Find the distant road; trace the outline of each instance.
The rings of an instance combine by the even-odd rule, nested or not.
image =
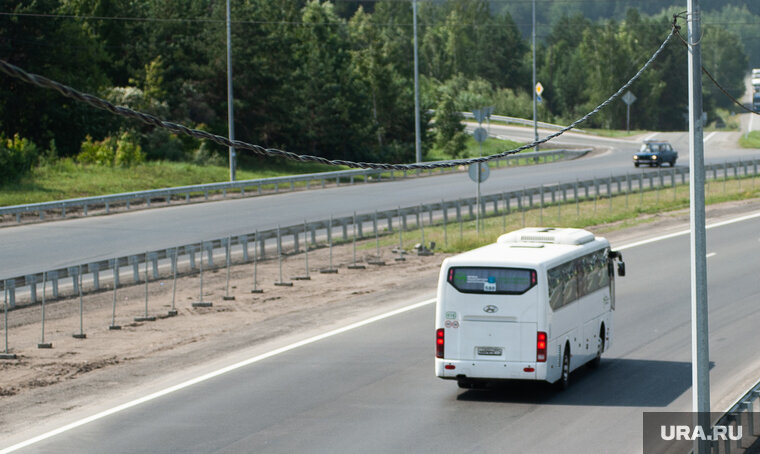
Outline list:
[[[206,453],[428,453],[640,453],[642,448],[642,413],[648,411],[690,411],[691,403],[689,257],[688,234],[623,250],[629,275],[618,279],[613,343],[597,371],[581,370],[571,375],[572,386],[562,393],[543,386],[513,385],[492,391],[458,390],[456,383],[433,376],[434,310],[431,304],[284,353],[95,421],[36,444],[18,453]],[[760,339],[760,279],[760,217],[708,230],[711,384],[713,410],[722,411],[760,375],[760,360],[755,349]],[[409,292],[426,291],[425,299],[435,294],[432,287]]]
[[[2,247],[0,262],[0,278],[15,276],[82,263],[191,243],[299,223],[305,220],[323,219],[331,216],[348,216],[355,211],[368,212],[474,196],[475,187],[466,173],[460,173],[398,181],[368,184],[169,207],[37,224],[0,228],[0,243]],[[492,171],[489,179],[481,185],[484,194],[513,190],[538,185],[595,178],[606,178],[611,175],[647,173],[649,169],[632,167],[631,155],[638,147],[641,137],[633,139],[607,138],[567,132],[555,147],[566,145],[598,148],[597,152],[579,159],[535,166],[505,168]],[[707,141],[706,158],[707,163],[759,156],[757,151],[739,149],[733,141],[737,133],[718,133]],[[658,133],[649,136],[671,140],[679,153],[678,166],[688,165],[688,141],[686,133]],[[532,140],[533,128],[491,125],[491,134],[526,141]],[[542,137],[552,131],[541,131]]]

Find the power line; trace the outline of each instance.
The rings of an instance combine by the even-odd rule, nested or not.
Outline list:
[[[616,92],[593,110],[570,125],[544,138],[514,149],[484,157],[445,161],[433,163],[398,164],[357,162],[342,160],[332,160],[317,156],[298,154],[281,150],[268,148],[224,137],[162,120],[152,115],[116,105],[90,94],[80,92],[70,87],[39,75],[31,74],[16,66],[0,59],[0,70],[10,76],[42,88],[52,89],[67,97],[100,109],[125,117],[139,120],[146,124],[166,129],[174,133],[187,135],[200,139],[209,140],[222,146],[248,150],[265,157],[279,157],[304,162],[314,162],[329,165],[356,168],[390,170],[425,170],[439,168],[447,168],[485,162],[505,157],[547,142],[574,128],[590,118],[619,97],[653,62],[666,46],[676,31],[675,26],[658,49],[633,77]]]

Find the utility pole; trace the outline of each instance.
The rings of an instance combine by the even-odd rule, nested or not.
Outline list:
[[[535,0],[533,0],[532,5],[532,80],[533,102],[533,111],[534,133],[534,139],[537,143],[539,139],[537,129],[537,113],[536,72],[536,11]],[[540,151],[538,146],[536,143],[535,151]]]
[[[708,318],[706,256],[705,203],[704,186],[705,182],[702,110],[701,53],[700,9],[698,0],[687,0],[689,104],[690,201],[691,317],[692,357],[692,392],[694,419],[694,424],[701,426],[706,433],[711,433],[709,378]],[[694,454],[706,454],[710,452],[710,442],[696,437],[693,447]]]
[[[234,131],[233,96],[232,74],[231,41],[231,27],[230,0],[226,0],[226,26],[227,48],[227,74],[228,102],[228,140],[233,141],[235,136]],[[236,152],[233,146],[229,146],[229,159],[230,181],[236,181]]]
[[[415,117],[415,156],[417,164],[422,162],[421,145],[420,109],[419,88],[418,48],[417,27],[417,4],[416,0],[413,0],[413,30],[414,76]]]

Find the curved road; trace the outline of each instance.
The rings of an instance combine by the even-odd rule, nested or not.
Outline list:
[[[0,278],[23,275],[83,263],[207,240],[300,223],[305,220],[324,219],[330,216],[349,216],[353,212],[367,212],[474,196],[475,189],[466,172],[400,181],[342,187],[188,205],[183,205],[110,215],[0,228]],[[481,186],[483,194],[495,193],[546,184],[605,177],[618,174],[648,172],[647,168],[634,169],[631,163],[631,155],[638,147],[640,141],[596,137],[575,133],[568,133],[558,139],[558,145],[593,146],[600,150],[585,158],[536,166],[504,168],[492,171],[490,178]],[[755,158],[760,155],[756,150],[737,149],[736,139],[740,133],[707,133],[706,138],[706,163]],[[661,133],[648,136],[669,139],[679,151],[679,166],[688,165],[688,141],[686,133]],[[492,125],[491,134],[526,141],[532,137],[533,129]]]
[[[571,376],[572,385],[565,393],[534,385],[505,386],[494,390],[458,390],[455,383],[435,378],[433,368],[433,304],[427,305],[282,353],[97,420],[39,442],[17,452],[53,453],[66,452],[89,453],[231,453],[442,452],[485,453],[569,453],[640,452],[642,448],[642,411],[689,411],[691,405],[689,261],[688,234],[630,247],[623,247],[629,275],[617,280],[618,297],[613,344],[597,371],[579,370]],[[742,389],[755,381],[760,372],[756,346],[760,338],[760,279],[760,212],[754,217],[708,230],[708,252],[711,352],[711,393],[714,411],[724,410]]]

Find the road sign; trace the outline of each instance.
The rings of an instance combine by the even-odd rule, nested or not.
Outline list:
[[[542,92],[543,92],[544,88],[540,82],[538,82],[535,87],[536,93],[539,96],[541,96]]]
[[[542,101],[542,97],[539,95],[537,95],[536,99],[538,103],[541,103]]]
[[[480,127],[476,129],[475,129],[473,134],[474,138],[478,143],[482,143],[487,139],[488,135],[487,130],[484,128]]]
[[[629,106],[634,103],[637,99],[635,95],[629,91],[628,91],[623,95],[622,100]]]
[[[490,173],[490,170],[488,164],[484,162],[485,163],[480,163],[480,182],[486,181]],[[478,182],[478,164],[471,164],[468,171],[471,181]]]
[[[472,112],[475,119],[479,124],[483,123],[483,122],[486,118],[486,113],[484,109],[474,109]]]

